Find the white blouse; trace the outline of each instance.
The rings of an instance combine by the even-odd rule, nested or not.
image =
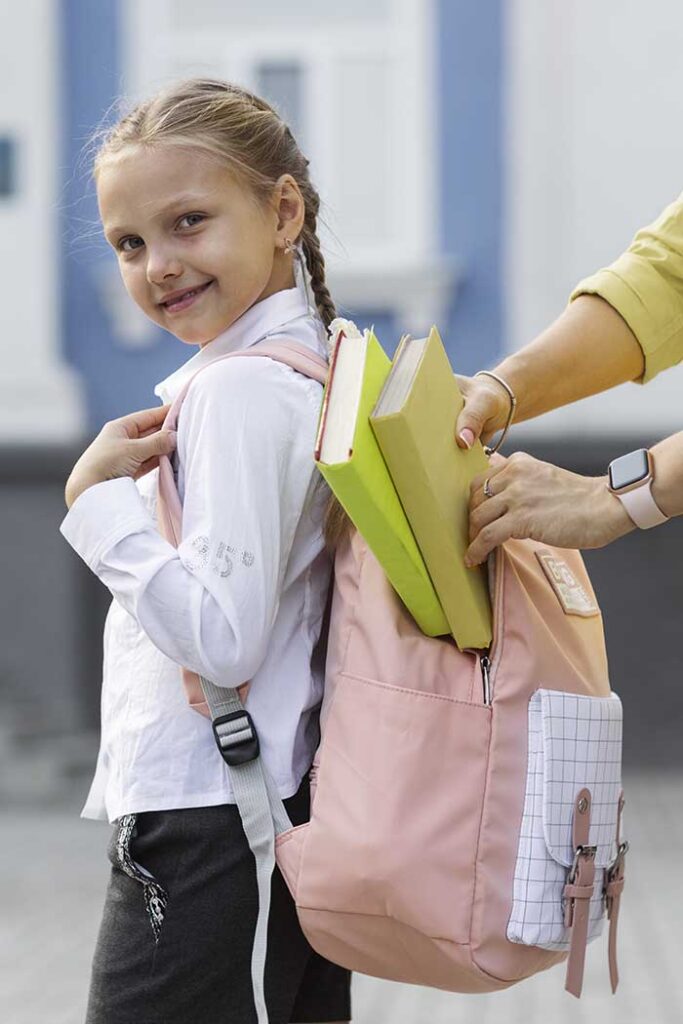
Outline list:
[[[114,820],[126,813],[234,803],[228,770],[217,749],[209,720],[188,707],[179,669],[182,665],[230,688],[252,680],[246,703],[260,738],[262,755],[283,799],[294,794],[309,767],[318,739],[317,714],[323,683],[321,668],[311,665],[311,654],[319,635],[332,566],[322,537],[322,517],[330,492],[314,465],[313,452],[323,386],[270,358],[222,360],[200,374],[188,391],[179,417],[177,451],[178,488],[183,505],[182,541],[177,550],[160,535],[156,523],[157,469],[136,482],[127,477],[95,484],[78,496],[60,526],[62,534],[114,596],[104,626],[101,743],[95,777],[81,816]],[[154,389],[163,402],[171,402],[189,376],[214,357],[281,336],[301,342],[326,358],[325,329],[297,287],[263,299]]]

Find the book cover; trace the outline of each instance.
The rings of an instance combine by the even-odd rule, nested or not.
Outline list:
[[[423,347],[421,356],[411,379],[399,378],[399,354],[409,340],[400,346],[394,359],[399,394],[405,395],[396,411],[370,414],[370,422],[428,570],[455,641],[460,648],[487,648],[492,641],[491,609],[485,567],[467,569],[463,558],[469,545],[469,496],[471,479],[488,469],[488,460],[479,442],[468,451],[458,448],[455,438],[456,421],[463,405],[463,399],[437,329],[433,327]]]
[[[352,446],[345,459],[331,464],[320,461],[319,456],[329,398],[328,391],[335,387],[335,358],[333,353],[329,377],[323,401],[316,452],[316,465],[337,498],[381,565],[389,581],[422,631],[431,637],[448,634],[450,629],[422,556],[369,423],[369,415],[376,402],[391,367],[391,362],[371,330],[368,334],[366,355]],[[336,344],[361,344],[363,339],[341,338]]]

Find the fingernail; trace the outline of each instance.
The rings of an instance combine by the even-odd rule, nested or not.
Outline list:
[[[470,449],[474,441],[474,433],[468,428],[464,428],[461,432],[459,436],[467,448]]]
[[[177,443],[177,433],[174,431],[169,431],[168,433],[172,444],[173,444],[174,447]]]

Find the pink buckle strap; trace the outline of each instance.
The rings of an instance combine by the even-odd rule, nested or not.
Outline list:
[[[565,903],[565,923],[571,929],[570,946],[565,987],[567,991],[579,998],[581,994],[588,933],[590,901],[594,891],[595,863],[596,847],[588,846],[591,811],[591,792],[585,787],[577,794],[574,805],[573,830],[574,859],[563,894]]]
[[[621,842],[620,835],[622,813],[625,801],[623,791],[619,798],[616,836],[617,850],[617,855],[614,862],[606,871],[606,882],[604,892],[609,925],[608,955],[611,989],[615,994],[619,981],[619,977],[617,961],[617,929],[621,894],[624,888],[625,856],[628,849],[628,842]]]

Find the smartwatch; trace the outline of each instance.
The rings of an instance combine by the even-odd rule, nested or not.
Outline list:
[[[627,513],[636,526],[642,529],[648,529],[666,522],[668,518],[657,505],[652,494],[651,485],[654,478],[654,465],[652,455],[648,449],[639,449],[614,459],[609,465],[608,474],[609,480],[608,489],[618,497],[624,506]]]

